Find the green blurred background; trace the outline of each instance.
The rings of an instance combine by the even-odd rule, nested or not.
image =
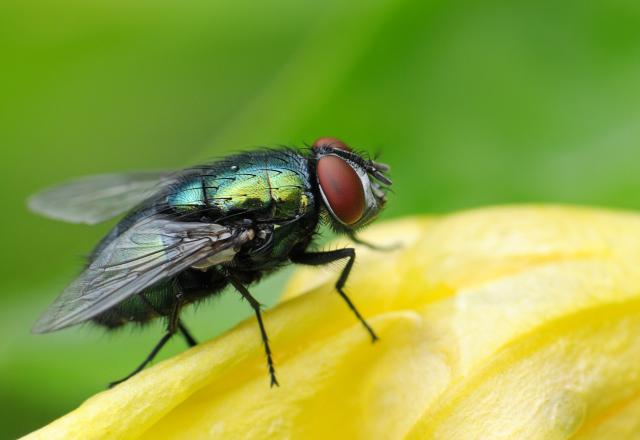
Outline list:
[[[28,333],[32,322],[81,267],[83,257],[111,224],[88,227],[53,222],[27,213],[23,202],[35,190],[78,175],[127,170],[177,168],[246,147],[281,144],[298,145],[323,135],[338,136],[359,147],[379,152],[393,167],[395,193],[384,217],[448,211],[489,204],[542,201],[638,208],[640,204],[640,3],[634,0],[439,1],[409,0],[328,1],[235,2],[143,0],[3,0],[0,4],[0,135],[2,204],[0,262],[0,437],[13,438],[58,417],[137,365],[160,336],[157,324],[144,331],[124,330],[112,336],[89,326],[38,337]],[[189,312],[186,320],[200,339],[208,339],[252,313],[232,294]],[[273,303],[290,272],[284,272],[254,289],[264,302]],[[161,358],[185,349],[177,338]]]

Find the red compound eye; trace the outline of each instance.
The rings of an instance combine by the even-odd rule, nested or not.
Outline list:
[[[338,149],[346,150],[347,151],[351,151],[347,144],[340,140],[336,138],[332,137],[323,137],[318,139],[314,142],[312,146],[313,148],[326,147],[330,147]]]
[[[317,172],[320,188],[331,211],[338,220],[347,225],[352,225],[362,218],[365,210],[365,199],[364,190],[360,179],[358,175],[355,171],[346,161],[339,157],[331,155],[327,155],[320,158],[317,165]]]

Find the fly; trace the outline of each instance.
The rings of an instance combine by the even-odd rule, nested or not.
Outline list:
[[[319,252],[309,250],[319,225],[324,222],[358,242],[355,232],[375,219],[386,203],[386,192],[391,183],[387,176],[388,166],[369,159],[335,138],[320,138],[308,149],[280,148],[246,152],[211,163],[170,173],[109,174],[83,178],[40,192],[29,200],[29,209],[48,217],[74,223],[94,224],[127,213],[93,250],[83,271],[54,301],[33,327],[34,333],[47,333],[88,321],[112,329],[131,323],[144,324],[158,317],[167,320],[166,332],[145,360],[129,375],[111,385],[122,382],[142,370],[175,334],[180,333],[191,347],[197,343],[179,317],[182,308],[219,293],[230,284],[254,310],[264,346],[271,385],[278,385],[260,304],[246,287],[289,263],[317,266],[347,260],[334,287],[375,342],[377,335],[351,301],[343,289],[354,263],[356,254],[353,248]]]

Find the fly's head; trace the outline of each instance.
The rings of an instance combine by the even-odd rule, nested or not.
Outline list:
[[[368,159],[362,154],[352,150],[343,142],[335,138],[320,138],[312,144],[313,157],[315,161],[317,182],[324,206],[328,213],[332,224],[336,229],[348,232],[356,230],[374,220],[382,210],[386,202],[386,193],[393,182],[385,175],[390,169],[388,165]]]

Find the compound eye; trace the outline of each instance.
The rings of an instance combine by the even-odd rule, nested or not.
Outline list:
[[[352,225],[358,222],[364,214],[365,208],[365,196],[363,187],[360,179],[357,173],[346,161],[339,157],[331,155],[327,155],[320,158],[317,165],[317,173],[320,188],[328,206],[333,215],[344,224],[348,225]]]
[[[328,147],[339,149],[347,151],[351,151],[351,148],[348,147],[347,144],[339,139],[332,137],[321,137],[315,141],[312,145],[313,148]]]

